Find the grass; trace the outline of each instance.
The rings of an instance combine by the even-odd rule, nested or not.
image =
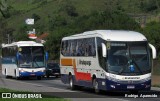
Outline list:
[[[154,63],[153,71],[153,75],[157,75],[160,76],[160,60],[155,60]]]
[[[158,85],[151,85],[154,87],[159,87],[160,89],[160,84]]]
[[[45,95],[41,94],[43,95],[41,96],[46,98],[9,98],[11,99],[7,98],[3,98],[3,100],[0,94],[0,101],[70,101],[62,98],[58,98]],[[10,93],[14,92],[15,94],[15,92],[19,94],[25,94],[24,90],[23,92],[9,89],[4,88],[0,88],[0,92],[5,92]],[[26,91],[26,93],[27,93],[27,92]]]

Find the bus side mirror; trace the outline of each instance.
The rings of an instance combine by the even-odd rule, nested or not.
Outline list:
[[[20,59],[20,55],[18,51],[16,54],[17,61],[18,60]]]
[[[155,59],[156,59],[156,48],[151,44],[149,44],[150,47],[152,51],[152,58]]]
[[[49,58],[48,52],[45,52],[45,57],[47,62]]]
[[[105,57],[106,57],[107,53],[106,46],[103,42],[101,45],[102,45],[102,56]]]

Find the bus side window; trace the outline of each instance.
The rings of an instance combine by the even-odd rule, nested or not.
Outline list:
[[[61,54],[64,55],[65,55],[65,50],[64,45],[64,41],[62,41],[61,48]]]
[[[65,56],[69,56],[70,52],[69,54],[70,50],[69,52],[70,48],[69,50],[70,47],[67,40],[63,41],[62,40],[61,53],[64,57]]]
[[[82,47],[83,49],[82,39],[78,39],[77,42],[77,52],[76,50],[77,56],[82,56]]]

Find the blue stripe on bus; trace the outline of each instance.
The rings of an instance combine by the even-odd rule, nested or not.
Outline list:
[[[151,80],[141,83],[136,84],[123,84],[112,81],[107,79],[103,79],[97,78],[98,83],[99,85],[98,84],[99,89],[104,90],[112,91],[115,90],[124,90],[122,91],[127,90],[125,91],[132,90],[150,90],[150,87],[146,88],[145,89],[146,85],[150,85],[151,87]],[[72,76],[74,84],[75,85],[83,86],[93,88],[92,83],[93,82],[83,81],[76,81],[75,77],[73,74]],[[61,74],[61,79],[63,83],[68,84],[69,82],[69,75],[63,74]],[[127,86],[132,86],[134,85],[135,88],[133,89],[127,89]],[[103,82],[107,85],[102,85],[102,83]],[[116,87],[115,88],[111,87],[112,85]],[[145,85],[142,85],[143,84]]]
[[[22,76],[44,76],[46,74],[43,72],[37,71],[39,72],[20,72],[19,75]]]

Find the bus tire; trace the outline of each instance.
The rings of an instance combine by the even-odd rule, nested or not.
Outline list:
[[[98,83],[95,77],[93,80],[93,86],[95,93],[98,93],[96,94],[100,93],[100,91],[98,87]]]
[[[16,75],[16,69],[15,71],[15,79],[17,80],[21,79]]]
[[[9,76],[7,76],[6,69],[5,70],[5,78],[9,78]]]
[[[37,76],[37,79],[40,80],[43,78],[41,76]]]
[[[70,75],[69,78],[69,86],[71,90],[74,90],[75,88],[75,84],[74,86],[72,75]]]

